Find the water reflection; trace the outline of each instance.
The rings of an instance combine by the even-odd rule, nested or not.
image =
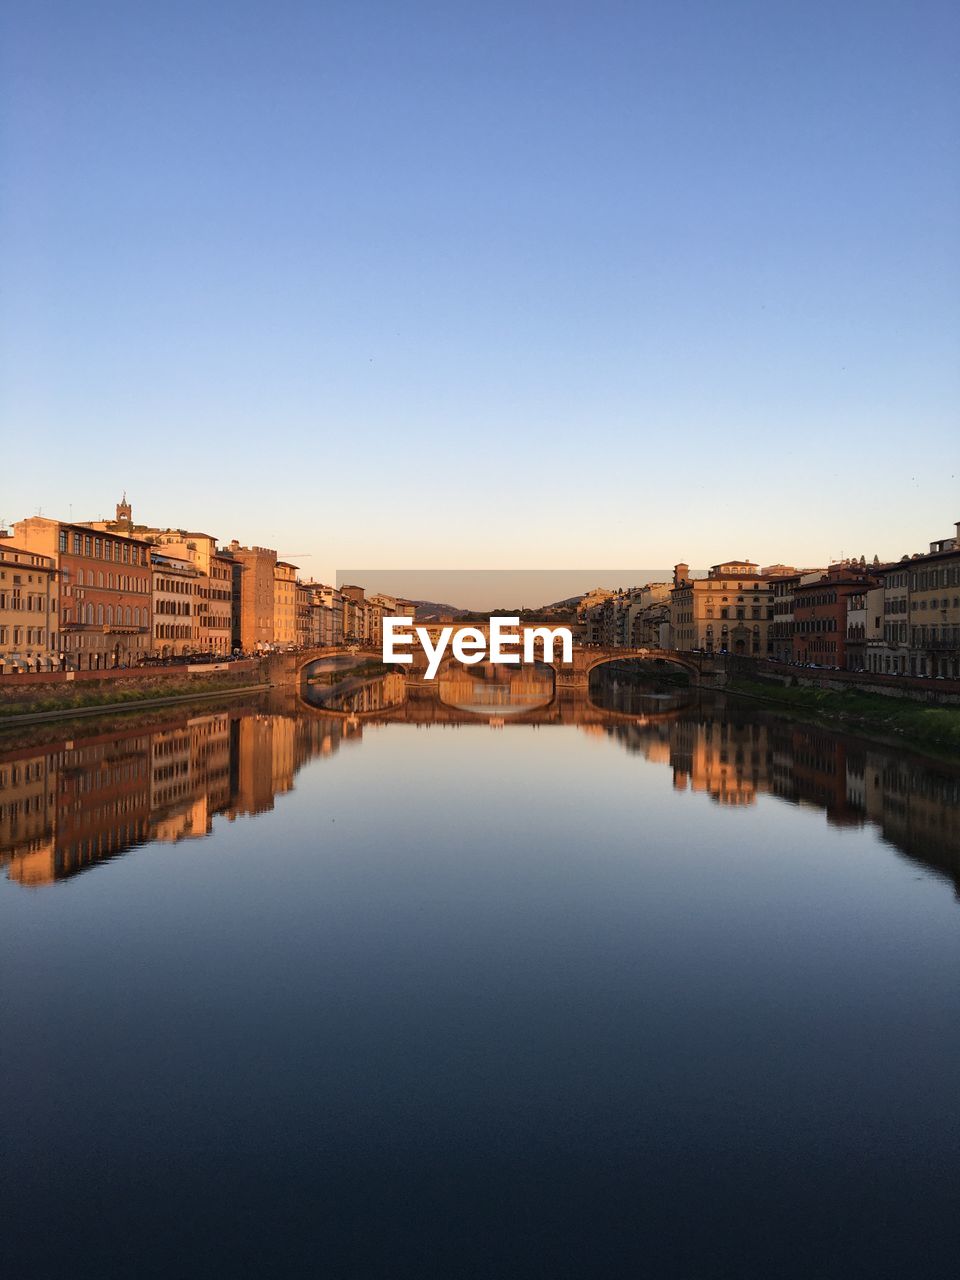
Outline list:
[[[150,732],[141,728],[54,741],[39,748],[12,749],[0,754],[0,863],[6,864],[8,877],[25,885],[50,884],[147,842],[174,842],[208,836],[217,814],[232,820],[273,809],[275,797],[292,789],[296,773],[308,759],[334,753],[352,728],[338,719],[305,719],[246,708],[182,718]]]
[[[365,725],[396,722],[424,725],[482,723],[481,716],[496,725],[530,721],[577,727],[671,771],[673,790],[704,795],[722,806],[752,806],[762,795],[823,810],[831,826],[875,826],[889,843],[960,884],[960,769],[786,719],[749,704],[666,686],[639,688],[615,679],[586,696],[545,696],[546,677],[540,671],[512,681],[495,672],[404,689],[403,677],[391,674],[348,688],[325,689],[319,709],[303,709],[311,690],[304,691],[299,711],[290,699],[282,711],[276,700],[204,714],[169,717],[156,727],[86,732],[35,746],[9,747],[0,753],[0,861],[12,881],[35,886],[50,884],[147,842],[174,842],[208,836],[218,814],[230,821],[272,809],[276,797],[292,789],[298,772],[308,761],[334,755],[344,741],[362,742]]]
[[[370,661],[358,664],[352,659],[331,658],[312,664],[302,687],[301,697],[308,706],[349,716],[368,715],[401,706],[406,696],[406,684],[403,675],[397,672],[383,671],[381,664]]]
[[[438,676],[438,696],[441,702],[457,709],[481,716],[513,716],[549,705],[554,695],[553,669],[540,663],[518,666],[484,663],[467,667],[452,662]]]

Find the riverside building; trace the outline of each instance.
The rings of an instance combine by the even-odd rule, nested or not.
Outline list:
[[[670,595],[670,631],[673,647],[682,651],[702,650],[708,653],[731,653],[760,658],[770,654],[768,628],[773,619],[774,599],[772,583],[761,576],[757,563],[747,561],[732,560],[713,565],[705,578],[691,578],[688,564],[681,562],[675,566],[673,585]]]
[[[59,574],[59,645],[67,665],[86,669],[126,665],[148,652],[151,644],[152,612],[150,545],[140,538],[116,536],[94,530],[89,525],[36,516],[15,523],[12,542],[33,553],[53,559]]]
[[[0,541],[0,670],[8,673],[16,669],[36,669],[37,660],[47,669],[58,652],[58,574],[54,558]],[[5,531],[0,531],[0,540],[5,537]]]

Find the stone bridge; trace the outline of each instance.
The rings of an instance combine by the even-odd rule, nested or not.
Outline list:
[[[648,648],[587,647],[574,646],[572,665],[557,661],[545,663],[554,670],[556,688],[588,688],[590,672],[602,665],[620,661],[642,661],[657,667],[669,666],[683,670],[689,675],[691,684],[717,688],[725,683],[726,675],[724,659],[713,655]],[[273,684],[301,683],[305,669],[322,658],[350,656],[359,661],[381,662],[381,650],[341,647],[309,649],[271,655],[263,660],[265,677]],[[414,653],[414,662],[403,667],[406,675],[416,677],[425,669],[426,659],[422,651]],[[441,667],[456,661],[451,657],[446,657]]]

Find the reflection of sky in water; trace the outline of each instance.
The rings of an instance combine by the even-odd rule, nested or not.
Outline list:
[[[6,798],[37,796],[17,859],[50,873],[42,889],[0,877],[0,960],[4,1072],[14,1092],[3,1109],[0,1180],[18,1196],[3,1233],[10,1275],[81,1275],[75,1258],[121,1259],[131,1275],[157,1271],[157,1240],[176,1222],[175,1276],[238,1274],[314,1274],[319,1239],[333,1275],[396,1275],[395,1258],[431,1257],[419,1275],[467,1276],[479,1240],[486,1274],[568,1276],[611,1276],[953,1276],[960,1121],[955,1092],[960,1060],[960,923],[955,773],[716,699],[658,722],[451,728],[306,715],[186,714],[162,732],[93,733],[4,758]],[[140,845],[91,873],[53,881],[73,850],[90,865],[136,824]]]

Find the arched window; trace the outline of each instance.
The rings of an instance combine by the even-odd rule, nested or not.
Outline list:
[[[85,622],[92,625],[94,620],[94,611],[92,603],[85,606]]]
[[[139,607],[136,607],[133,612],[133,625],[140,627],[140,611]]]
[[[104,585],[104,576],[102,571],[97,571],[97,586],[101,589]]]
[[[108,627],[113,625],[113,606],[107,606],[106,617]]]
[[[126,625],[131,625],[131,609],[128,605],[125,612],[126,614]]]
[[[104,607],[101,603],[97,607],[97,621],[98,625],[103,625],[104,619]]]

